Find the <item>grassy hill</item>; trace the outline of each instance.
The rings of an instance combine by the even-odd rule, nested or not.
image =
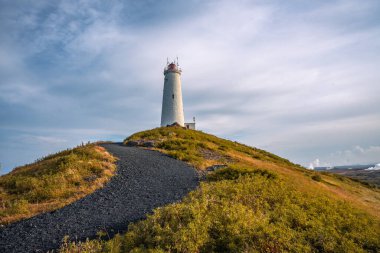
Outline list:
[[[103,148],[94,144],[84,145],[48,156],[31,164],[19,167],[7,174],[0,177],[0,224],[5,224],[36,215],[43,212],[50,211],[60,208],[77,200],[101,187],[114,173],[116,167],[114,163],[116,159]]]
[[[126,144],[146,146],[191,164],[206,176],[206,180],[194,191],[181,202],[159,208],[145,220],[132,224],[126,234],[118,235],[110,240],[99,239],[80,243],[64,243],[60,252],[380,252],[380,191],[376,189],[344,177],[331,175],[307,170],[284,159],[265,151],[196,131],[173,127],[155,129],[134,134],[125,140]],[[212,172],[206,171],[211,165],[226,165]]]

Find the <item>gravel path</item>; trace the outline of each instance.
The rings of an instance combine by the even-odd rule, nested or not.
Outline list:
[[[143,218],[155,208],[179,200],[198,185],[198,177],[196,171],[186,164],[158,152],[123,146],[119,144],[102,144],[106,149],[119,159],[117,163],[117,173],[105,187],[67,206],[55,211],[38,215],[29,219],[14,223],[0,230],[0,252],[45,252],[49,250],[59,248],[62,239],[65,235],[82,240],[86,238],[94,238],[99,230],[106,229],[110,234],[126,230],[129,223]]]

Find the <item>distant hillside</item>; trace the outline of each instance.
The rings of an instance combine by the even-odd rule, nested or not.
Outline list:
[[[323,171],[327,173],[331,173],[348,177],[361,182],[370,186],[380,188],[380,164],[371,164],[367,165],[348,165],[344,166],[324,167],[319,167],[313,168],[318,171]]]
[[[116,167],[114,164],[115,158],[111,155],[103,148],[94,144],[89,144],[54,154],[46,157],[34,163],[16,168],[8,174],[0,176],[0,224],[4,224],[16,221],[25,218],[33,216],[39,213],[55,210],[73,202],[101,187],[114,173]]]
[[[187,162],[198,168],[199,173],[206,178],[199,188],[191,193],[181,202],[157,209],[147,219],[131,225],[127,233],[105,241],[101,239],[80,243],[65,243],[60,252],[84,251],[99,252],[380,252],[380,191],[343,177],[307,170],[271,153],[235,142],[221,139],[199,131],[187,130],[176,127],[167,127],[136,133],[125,140],[126,145],[139,146],[160,151],[173,157]]]

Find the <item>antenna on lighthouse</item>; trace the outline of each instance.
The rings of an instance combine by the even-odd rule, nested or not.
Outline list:
[[[169,65],[168,56],[167,58],[167,65]]]
[[[179,66],[178,60],[178,56],[176,57],[177,61],[177,66]]]

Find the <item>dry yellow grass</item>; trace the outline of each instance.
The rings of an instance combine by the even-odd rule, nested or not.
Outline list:
[[[333,198],[346,201],[358,208],[365,211],[380,220],[380,189],[372,188],[347,178],[308,170],[280,158],[274,157],[269,153],[234,142],[221,139],[214,136],[197,131],[187,130],[179,128],[159,128],[148,131],[141,132],[133,135],[125,140],[151,140],[155,141],[155,150],[168,154],[185,161],[202,170],[210,166],[217,164],[235,164],[237,163],[249,166],[266,169],[275,172],[281,176],[281,178],[301,191],[319,195],[326,195]],[[216,154],[215,157],[208,157],[204,155],[199,151],[205,148]],[[315,175],[319,175],[322,180],[317,182],[311,178]],[[213,159],[218,156],[224,159]],[[189,156],[183,155],[183,153],[189,154]]]
[[[71,150],[67,150],[47,157],[34,163],[16,168],[11,172],[0,177],[0,224],[7,224],[15,221],[34,216],[37,214],[58,209],[75,201],[89,194],[102,187],[114,174],[116,167],[114,163],[116,159],[103,148],[94,144],[84,145]]]
[[[154,143],[154,148],[173,157],[189,163],[198,169],[203,170],[212,165],[227,165],[212,172],[206,172],[206,179],[199,188],[192,192],[180,202],[158,208],[146,219],[130,225],[126,234],[116,236],[110,240],[93,240],[77,244],[66,244],[61,248],[61,252],[177,252],[380,252],[379,201],[379,191],[347,178],[310,171],[273,154],[241,144],[225,140],[197,131],[169,127],[155,129],[137,133],[126,139],[144,146],[144,142],[149,140],[150,144]]]
[[[321,174],[318,172],[311,172],[307,171],[304,173],[298,170],[294,170],[293,166],[282,166],[252,158],[243,153],[235,151],[229,151],[228,154],[234,159],[244,163],[245,164],[274,171],[280,174],[288,181],[296,187],[303,191],[325,193],[337,199],[342,199],[351,203],[357,207],[370,213],[378,219],[380,219],[380,190],[373,188],[369,188],[357,182],[347,179],[343,181],[331,175],[321,175],[322,181],[318,182],[311,179],[311,177],[305,175],[305,173],[316,173]],[[207,167],[209,163],[206,160]]]

